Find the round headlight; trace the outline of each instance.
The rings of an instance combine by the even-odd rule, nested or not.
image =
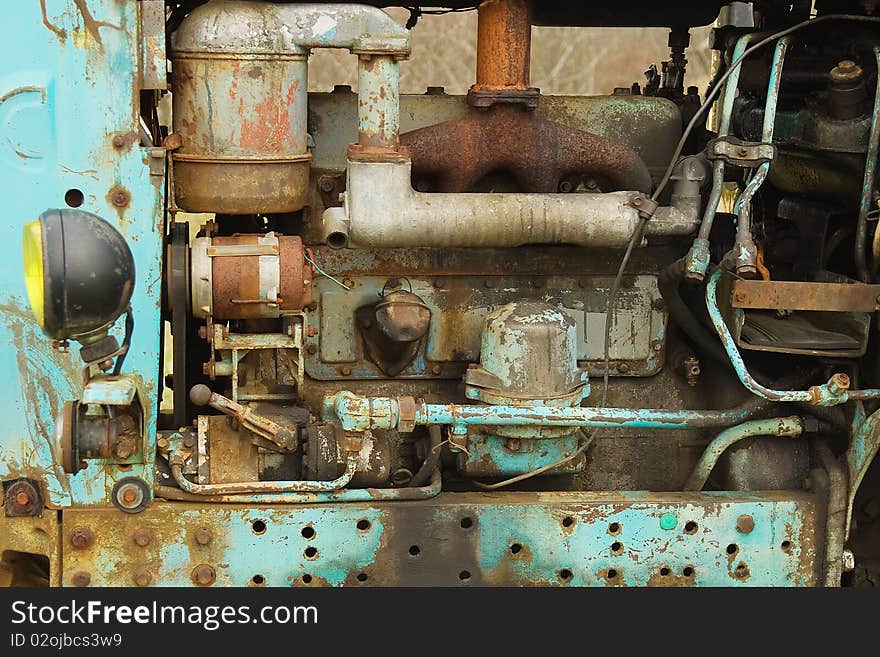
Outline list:
[[[28,297],[36,320],[49,337],[58,340],[89,338],[104,333],[128,307],[134,284],[134,260],[124,237],[111,225],[96,215],[81,210],[55,209],[44,212],[38,220],[25,225],[23,247],[25,278]]]

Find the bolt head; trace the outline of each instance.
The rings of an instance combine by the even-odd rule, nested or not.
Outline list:
[[[91,578],[90,573],[83,571],[77,571],[72,575],[71,580],[71,585],[78,587],[86,587],[90,584]]]
[[[165,450],[169,448],[170,444],[167,438],[163,437],[162,437],[157,440],[157,447],[162,450]]]
[[[147,571],[143,570],[138,570],[133,575],[133,581],[135,585],[140,587],[144,587],[148,586],[152,582],[152,578],[151,574]]]
[[[751,533],[754,529],[755,523],[753,518],[751,515],[743,514],[738,517],[736,524],[736,529],[739,533],[746,534]]]
[[[201,527],[196,530],[195,535],[195,539],[198,544],[204,546],[209,544],[212,540],[212,533],[209,529],[204,527]]]
[[[125,145],[125,138],[121,135],[115,135],[112,140],[113,147],[120,148]]]
[[[194,583],[200,586],[208,586],[214,583],[216,576],[215,570],[209,564],[200,564],[195,567],[192,572],[192,579]]]
[[[433,365],[431,369],[432,374],[437,375],[441,374],[442,370],[442,368],[438,365]]]
[[[626,363],[620,363],[617,367],[618,372],[622,373],[626,373],[629,372],[630,368],[628,364]]]
[[[146,547],[151,541],[151,536],[150,532],[145,529],[138,529],[134,534],[133,539],[136,545],[142,547]]]
[[[345,376],[347,376],[351,375],[352,371],[352,369],[351,368],[346,366],[346,367],[341,368],[341,374]]]
[[[94,535],[91,529],[80,526],[74,528],[71,532],[69,539],[72,546],[77,549],[83,549],[88,547],[94,542]]]
[[[306,349],[307,353],[311,355],[313,355],[317,353],[317,345],[313,344],[309,344]]]
[[[32,502],[28,493],[24,491],[21,491],[16,494],[15,499],[16,504],[23,507],[27,506]]]
[[[843,572],[852,572],[855,568],[855,558],[854,554],[852,550],[848,549],[844,549],[842,556],[842,568]]]

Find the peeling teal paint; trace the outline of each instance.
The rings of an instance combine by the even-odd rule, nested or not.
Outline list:
[[[46,23],[39,2],[23,3],[5,17],[6,33],[0,60],[0,159],[6,221],[0,224],[4,287],[0,295],[0,371],[7,373],[0,382],[5,430],[0,437],[0,480],[25,474],[44,483],[50,507],[107,504],[113,483],[124,476],[141,476],[152,482],[152,462],[123,471],[96,461],[73,477],[63,474],[53,436],[55,419],[64,401],[81,396],[81,366],[76,347],[66,354],[53,349],[30,315],[24,287],[21,241],[22,226],[48,208],[66,208],[65,194],[70,189],[82,191],[82,209],[97,214],[120,230],[134,255],[137,275],[132,304],[136,326],[124,371],[139,373],[144,380],[148,453],[153,458],[159,367],[159,317],[164,189],[164,176],[150,176],[150,149],[138,146],[113,148],[113,134],[138,134],[137,94],[139,37],[138,3],[109,0],[89,0],[87,17],[73,0],[45,0]],[[129,206],[117,209],[106,196],[118,184],[132,195]],[[121,321],[115,331],[121,340]]]

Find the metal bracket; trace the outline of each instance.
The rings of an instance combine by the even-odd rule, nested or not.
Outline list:
[[[722,160],[729,164],[746,168],[755,168],[764,163],[773,161],[776,155],[776,147],[772,144],[757,143],[744,141],[733,137],[728,136],[712,140],[707,149],[707,158],[711,160]]]
[[[167,68],[165,34],[165,0],[141,0],[138,4],[140,23],[140,88],[144,90],[167,90]]]

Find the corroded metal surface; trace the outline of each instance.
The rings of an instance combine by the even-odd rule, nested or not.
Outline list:
[[[558,191],[561,179],[568,175],[596,176],[609,180],[611,190],[647,191],[651,189],[651,176],[645,164],[632,148],[616,141],[558,123],[512,106],[500,105],[485,111],[473,112],[466,117],[402,134],[401,143],[408,148],[412,159],[414,176],[430,176],[437,180],[437,192],[466,192],[489,173],[502,169],[512,175],[523,192],[550,193]]]
[[[112,511],[72,510],[65,515],[64,537],[77,525],[93,530],[96,542],[81,550],[64,543],[64,582],[75,572],[90,572],[92,585],[131,584],[135,573],[147,571],[151,586],[191,586],[191,572],[202,563],[214,568],[217,585],[245,586],[257,574],[270,586],[338,585],[518,585],[595,586],[622,585],[809,586],[818,583],[816,551],[823,539],[816,499],[807,494],[790,493],[736,494],[656,494],[628,493],[553,493],[445,494],[429,501],[394,504],[252,508],[208,506],[159,502],[140,515],[128,516]],[[753,518],[754,529],[746,535],[737,530],[738,519],[745,514]],[[136,531],[147,532],[152,538],[145,547],[134,540]],[[203,545],[196,534],[201,529],[211,532],[211,540]]]
[[[767,281],[738,279],[733,282],[732,306],[736,308],[755,308],[759,309],[825,311],[848,312],[874,312],[880,303],[880,285],[873,285],[787,281]]]

